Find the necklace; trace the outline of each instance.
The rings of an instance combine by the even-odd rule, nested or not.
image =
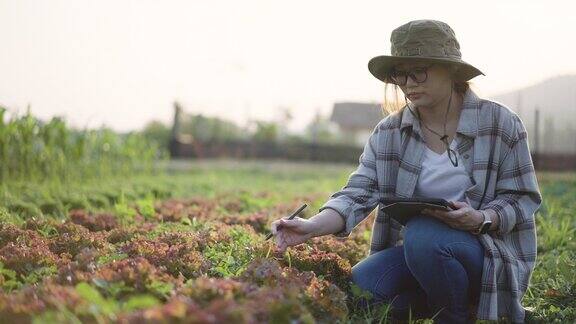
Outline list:
[[[418,118],[427,129],[433,133],[440,137],[440,138],[443,142],[447,142],[448,135],[446,133],[447,118],[450,108],[451,101],[452,95],[452,90],[449,98],[448,105],[445,115],[444,126],[444,135],[442,135],[438,133],[432,129],[427,125],[424,122],[420,115],[419,110],[417,110]]]
[[[440,134],[429,127],[423,120],[420,115],[419,111],[417,109],[417,119],[431,132],[439,137],[441,141],[445,144],[448,155],[453,165],[456,167],[458,166],[458,161],[457,157],[456,152],[451,149],[447,139],[449,138],[446,131],[447,119],[448,113],[449,113],[452,96],[453,90],[451,86],[451,91],[448,103],[448,106],[446,110],[444,124],[444,135]],[[408,104],[407,107],[411,112],[414,116],[414,113]],[[454,159],[452,156],[453,153]]]

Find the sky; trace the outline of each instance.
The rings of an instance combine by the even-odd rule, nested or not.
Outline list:
[[[480,96],[487,97],[538,83],[547,78],[562,74],[576,73],[576,50],[573,1],[512,1],[352,1],[198,0],[192,1],[110,0],[0,0],[0,103],[14,113],[23,113],[29,104],[33,114],[43,119],[62,116],[73,126],[94,128],[104,125],[119,131],[138,130],[151,120],[172,123],[174,101],[180,101],[187,112],[221,117],[245,125],[248,120],[280,120],[283,109],[289,109],[294,117],[286,126],[293,131],[302,130],[317,112],[328,116],[335,101],[382,102],[384,84],[369,73],[366,63],[374,56],[390,54],[390,34],[396,27],[415,19],[434,19],[444,21],[452,27],[460,44],[463,60],[479,68],[485,75],[472,79],[472,87]]]

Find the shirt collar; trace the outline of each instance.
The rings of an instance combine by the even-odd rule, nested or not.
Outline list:
[[[478,126],[478,118],[480,103],[478,96],[469,88],[468,88],[464,95],[463,104],[458,123],[457,132],[470,137],[475,138],[477,134]],[[401,130],[409,126],[413,126],[416,131],[419,131],[420,127],[419,120],[416,119],[406,106],[404,107],[402,114],[402,123],[400,127]]]

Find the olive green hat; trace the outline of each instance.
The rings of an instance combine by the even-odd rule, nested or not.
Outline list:
[[[435,20],[413,20],[393,30],[391,36],[391,55],[383,55],[374,57],[369,61],[368,66],[369,71],[378,79],[385,82],[391,82],[388,78],[389,73],[395,64],[413,62],[446,63],[457,66],[455,76],[458,80],[466,81],[480,74],[485,75],[480,70],[461,59],[460,45],[455,36],[454,32],[449,25],[443,22]]]

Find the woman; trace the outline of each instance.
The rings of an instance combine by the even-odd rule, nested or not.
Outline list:
[[[525,127],[517,115],[501,104],[477,97],[469,88],[467,81],[483,73],[461,59],[459,44],[452,29],[445,23],[433,20],[416,20],[398,27],[391,34],[391,56],[378,56],[371,59],[368,66],[371,73],[381,81],[400,87],[408,102],[400,111],[391,114],[378,123],[364,147],[357,169],[351,174],[345,187],[332,195],[315,216],[309,219],[275,220],[271,226],[280,250],[304,242],[312,237],[330,234],[343,238],[379,204],[382,198],[419,196],[448,199],[454,203],[454,211],[425,211],[402,226],[379,208],[374,222],[369,256],[352,268],[352,280],[362,288],[371,291],[375,299],[371,302],[390,302],[395,314],[401,315],[409,309],[424,316],[434,316],[439,323],[463,323],[473,318],[492,320],[505,317],[514,322],[523,322],[525,313],[520,301],[527,288],[536,258],[536,237],[534,215],[542,200],[528,146]]]

